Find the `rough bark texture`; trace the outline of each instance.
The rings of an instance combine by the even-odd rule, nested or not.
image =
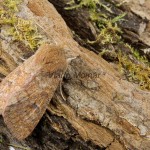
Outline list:
[[[78,45],[73,39],[68,27],[52,5],[46,0],[27,0],[22,5],[22,11],[20,15],[33,20],[41,29],[47,38],[47,41],[52,44],[63,45],[66,59],[75,58],[70,61],[65,75],[62,89],[66,98],[64,99],[60,93],[60,90],[57,91],[48,107],[48,110],[44,117],[31,136],[25,140],[20,142],[14,139],[8,131],[2,120],[0,123],[0,133],[4,139],[9,139],[9,143],[15,142],[21,145],[28,146],[32,149],[44,150],[55,149],[90,149],[123,150],[127,149],[148,150],[150,149],[150,121],[149,123],[150,114],[149,109],[150,105],[149,100],[150,94],[149,92],[140,90],[137,86],[122,79],[120,75],[114,70],[110,64],[92,52]],[[20,58],[23,54],[21,51],[19,57],[14,50],[9,51],[9,44],[3,41],[2,48],[10,57],[13,56],[13,58],[10,58],[14,68],[21,63]],[[5,145],[7,148],[7,143],[3,143],[1,150]]]
[[[123,31],[122,37],[132,45],[140,50],[141,53],[147,53],[147,56],[150,60],[150,55],[149,50],[150,46],[149,39],[149,21],[150,21],[148,13],[150,5],[148,0],[143,3],[139,1],[135,1],[137,2],[131,0],[127,1],[119,0],[120,1],[115,0],[111,1],[102,1],[104,0],[100,1],[105,5],[110,7],[112,11],[113,12],[108,15],[112,18],[113,18],[125,12],[127,13],[125,17],[125,21],[120,22],[119,25]],[[95,40],[96,39],[98,34],[99,34],[99,30],[97,28],[91,21],[89,16],[90,16],[88,9],[82,9],[68,10],[64,9],[69,6],[67,4],[68,0],[49,0],[55,7],[57,10],[62,16],[66,22],[69,27],[75,32],[74,37],[80,44],[88,48],[97,53],[99,53],[101,48],[101,44],[99,47],[98,45],[94,46],[89,45],[86,41],[87,39],[91,40]],[[101,9],[103,10],[99,10],[100,12],[106,14],[105,10]],[[122,4],[120,3],[125,2],[119,7],[117,7],[116,4]],[[123,46],[120,47],[124,52]],[[115,48],[119,48],[119,46],[118,47]],[[79,36],[80,38],[77,37]]]

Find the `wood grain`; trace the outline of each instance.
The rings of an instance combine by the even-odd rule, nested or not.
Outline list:
[[[46,44],[42,45],[38,51],[31,57],[25,61],[22,65],[18,67],[3,80],[0,86],[0,101],[3,101],[3,114],[4,120],[7,126],[11,132],[16,138],[20,140],[26,138],[34,129],[43,115],[49,102],[53,95],[66,69],[67,65],[62,46],[53,46]]]

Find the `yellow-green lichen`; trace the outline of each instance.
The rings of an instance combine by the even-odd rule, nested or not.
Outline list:
[[[42,40],[42,36],[38,33],[38,30],[36,26],[32,21],[21,18],[16,15],[16,14],[19,10],[19,4],[23,1],[19,0],[3,0],[0,7],[0,26],[1,28],[5,26],[7,26],[7,35],[11,37],[12,37],[12,41],[18,41],[23,43],[32,50],[36,50],[39,46],[40,45]]]

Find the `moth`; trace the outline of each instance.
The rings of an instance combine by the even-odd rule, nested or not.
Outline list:
[[[5,123],[12,134],[14,136],[19,140],[25,139],[26,137],[30,135],[38,123],[45,112],[46,108],[59,84],[66,69],[67,65],[63,49],[63,47],[59,46],[51,45],[47,44],[43,44],[37,51],[35,54],[28,59],[21,65],[19,66],[13,71],[1,82],[0,87],[0,101],[2,102],[3,106],[0,107],[0,114],[1,112]],[[60,74],[56,78],[55,74]]]

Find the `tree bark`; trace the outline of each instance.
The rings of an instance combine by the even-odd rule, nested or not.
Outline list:
[[[26,0],[21,7],[23,8],[19,15],[24,16],[29,19],[32,19],[41,30],[47,40],[48,43],[55,44],[56,46],[63,45],[66,58],[69,62],[62,86],[63,96],[59,89],[56,92],[47,108],[47,112],[31,136],[25,140],[17,143],[21,145],[28,146],[32,149],[40,149],[44,150],[53,149],[100,149],[113,150],[115,149],[120,150],[129,149],[146,150],[150,149],[150,144],[149,140],[150,136],[150,121],[149,123],[150,114],[149,110],[150,104],[149,102],[150,92],[140,90],[137,85],[130,83],[122,78],[116,70],[108,63],[94,53],[85,48],[81,47],[77,42],[73,40],[71,33],[65,22],[55,9],[53,5],[46,0]],[[22,63],[22,57],[26,52],[23,48],[19,48],[19,52],[9,43],[4,40],[2,42],[2,49],[10,58],[5,61],[9,60],[13,66],[8,72],[13,72],[7,76],[11,76],[14,73],[13,69]],[[0,132],[2,133],[2,137],[8,137],[5,139],[9,139],[10,143],[14,140],[2,121],[0,123]],[[1,99],[0,104],[4,105],[6,104]],[[28,52],[28,57],[34,53]],[[12,48],[10,52],[10,47]],[[5,109],[4,107],[0,109]]]
[[[119,1],[115,0],[112,1],[102,1],[103,4],[110,7],[112,11],[111,14],[109,11],[109,15],[112,19],[113,18],[117,16],[126,12],[126,16],[124,17],[125,21],[123,21],[119,22],[119,25],[124,32],[122,35],[125,41],[127,41],[132,45],[138,48],[141,52],[145,49],[150,47],[149,38],[148,31],[149,33],[149,17],[147,11],[149,11],[149,3],[147,0],[144,5],[145,7],[144,11],[143,8],[140,2],[135,2],[131,0],[129,2],[123,3],[119,8],[115,5],[119,3],[119,4],[123,2],[123,0]],[[96,26],[92,23],[90,19],[90,15],[88,9],[82,9],[68,10],[64,9],[69,6],[67,4],[68,0],[49,0],[55,7],[59,13],[60,13],[67,24],[76,34],[73,38],[77,39],[80,44],[91,49],[93,51],[99,53],[98,49],[100,49],[100,46],[92,47],[86,41],[87,39],[92,40],[96,40],[98,33],[99,35],[99,31]],[[99,11],[104,14],[106,13],[105,10],[101,9]],[[141,11],[135,11],[138,6],[138,10],[140,9]],[[77,36],[78,34],[81,39],[80,38],[79,40]],[[149,52],[147,55],[148,55],[149,58]]]

